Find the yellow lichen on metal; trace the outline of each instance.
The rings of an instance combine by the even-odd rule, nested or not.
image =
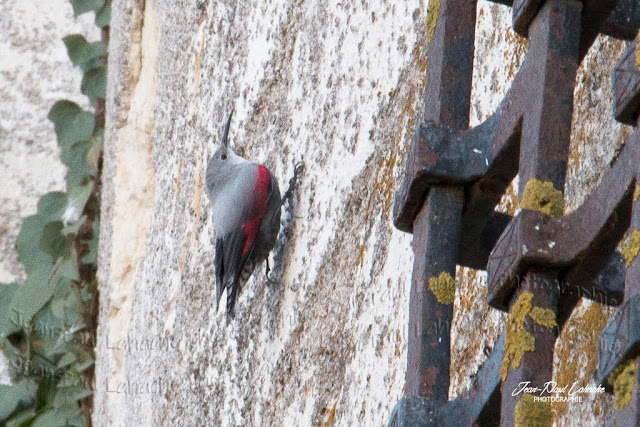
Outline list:
[[[624,246],[622,250],[621,254],[626,263],[626,267],[629,267],[631,263],[636,257],[640,251],[640,231],[634,230],[631,236],[628,241]]]
[[[550,328],[557,326],[555,313],[552,309],[537,307],[533,307],[529,315],[537,324]]]
[[[429,0],[427,11],[427,44],[429,44],[434,36],[439,16],[440,8],[440,0]]]
[[[454,302],[455,294],[455,280],[449,273],[445,272],[441,272],[438,277],[433,277],[428,280],[429,288],[436,297],[439,303],[444,304],[451,304]]]
[[[535,178],[529,180],[526,184],[520,207],[523,209],[536,210],[551,216],[558,217],[563,215],[564,207],[564,199],[562,191],[555,188],[551,182],[541,181]]]
[[[589,304],[588,309],[581,315],[582,310],[576,310],[563,327],[555,348],[555,358],[560,361],[554,379],[559,385],[574,384],[578,387],[587,386],[597,367],[599,334],[609,321],[604,305],[595,302],[589,303],[583,301],[582,305]],[[557,400],[551,403],[555,421],[566,416],[570,402],[565,400],[561,401]],[[599,395],[594,403],[593,410],[595,415],[601,409],[599,405],[610,405],[603,395]],[[575,357],[579,353],[584,357]]]
[[[552,417],[551,404],[547,401],[536,401],[534,396],[530,394],[523,394],[521,398],[515,405],[515,427],[547,427],[551,426],[553,421]]]
[[[614,406],[617,411],[621,411],[624,407],[631,399],[632,392],[636,381],[636,360],[631,360],[623,364],[622,364],[612,372],[608,379],[608,382],[613,384],[614,402]]]
[[[535,337],[524,329],[524,322],[532,307],[531,302],[533,295],[531,292],[525,291],[519,297],[512,307],[506,322],[506,331],[505,354],[502,362],[501,373],[501,377],[504,382],[508,372],[509,364],[514,370],[519,367],[525,351],[535,351]]]

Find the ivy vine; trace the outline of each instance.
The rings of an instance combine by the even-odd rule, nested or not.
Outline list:
[[[111,0],[70,0],[75,16],[95,11],[95,25],[101,28],[102,40],[89,43],[82,35],[70,35],[63,39],[71,62],[83,71],[81,90],[89,99],[94,111],[86,111],[73,102],[66,100],[55,102],[47,117],[54,125],[62,161],[67,167],[66,192],[50,192],[39,200],[36,214],[24,219],[16,243],[16,249],[28,276],[24,283],[0,284],[0,348],[8,359],[12,385],[0,385],[0,424],[10,426],[90,426],[93,402],[95,333],[98,302],[96,273],[100,207],[99,203],[106,80],[106,62]]]

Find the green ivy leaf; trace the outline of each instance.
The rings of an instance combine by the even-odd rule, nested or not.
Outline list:
[[[54,298],[58,298],[60,297],[65,298],[69,294],[72,289],[72,285],[71,280],[61,275],[59,275],[57,282],[56,288],[54,292]],[[60,262],[62,263],[62,259]]]
[[[74,13],[76,17],[82,14],[92,11],[97,11],[102,8],[104,4],[104,0],[70,0],[73,7]]]
[[[88,264],[97,264],[98,251],[99,235],[99,220],[97,216],[92,223],[92,239],[85,241],[89,247],[89,252],[82,258],[82,262]]]
[[[78,377],[74,385],[64,384],[68,381],[65,380],[62,384],[61,383],[56,391],[56,395],[53,401],[54,407],[63,407],[74,403],[77,408],[79,398],[85,398],[92,393],[87,394],[87,389],[82,386],[82,378]]]
[[[93,390],[91,389],[83,388],[74,394],[73,397],[76,400],[81,400],[93,395]]]
[[[93,68],[85,72],[81,85],[81,91],[89,98],[91,103],[95,103],[96,98],[105,98],[106,94],[106,87],[107,73],[105,67],[96,67],[98,68]]]
[[[76,360],[75,354],[71,352],[68,352],[63,355],[58,362],[57,365],[58,368],[63,368],[75,362]]]
[[[20,326],[25,327],[33,318],[35,314],[42,309],[52,296],[55,290],[56,282],[52,276],[52,268],[48,265],[37,265],[29,272],[26,282],[17,288],[11,303],[11,310],[19,318]]]
[[[61,298],[53,298],[50,304],[50,308],[53,316],[55,316],[57,319],[64,320],[65,316],[65,303],[63,299]]]
[[[70,101],[65,100],[56,102],[49,112],[48,117],[54,124],[57,138],[63,152],[77,142],[89,139],[93,133],[95,125],[95,118],[93,114],[83,110],[76,104]]]
[[[20,330],[19,326],[12,320],[11,303],[16,290],[20,286],[16,283],[9,284],[0,284],[0,339]]]
[[[38,266],[45,266],[50,269],[53,265],[53,260],[51,255],[40,250],[40,241],[45,226],[45,222],[42,215],[33,215],[24,219],[19,233],[16,240],[16,246],[20,259],[24,266],[28,274]]]
[[[35,382],[31,379],[26,378],[16,384],[11,386],[2,384],[0,386],[0,421],[6,421],[9,417],[17,408],[21,404],[25,406],[29,406],[33,405],[37,388]]]
[[[100,128],[94,134],[94,138],[92,138],[93,143],[90,149],[87,154],[86,162],[92,170],[97,171],[99,159],[102,152],[102,145],[104,129]]]
[[[106,0],[103,6],[100,10],[96,12],[95,21],[96,26],[102,28],[110,24],[111,14],[111,0]]]
[[[69,57],[73,64],[73,65],[81,67],[86,66],[94,60],[107,55],[107,46],[103,41],[88,42],[85,37],[79,34],[73,34],[63,38]],[[82,70],[85,71],[91,68],[82,69]]]
[[[71,426],[83,426],[83,420],[79,405],[78,405],[77,401],[65,401],[64,404],[50,410],[44,412],[37,417],[31,425],[31,427]]]
[[[81,363],[76,364],[75,368],[78,372],[82,372],[94,365],[94,360],[92,359],[90,359],[86,361]]]
[[[78,263],[77,254],[75,248],[71,247],[70,251],[65,255],[60,265],[58,272],[61,276],[76,281],[80,280],[78,269]]]
[[[20,412],[20,413],[14,416],[11,420],[7,420],[6,427],[28,427],[31,425],[31,421],[35,418],[36,414],[35,409],[28,409],[30,410]]]
[[[16,409],[20,403],[20,399],[21,397],[15,387],[10,386],[2,384],[0,387],[0,420],[6,420]]]
[[[60,402],[61,390],[63,394],[65,391],[60,389],[67,389],[74,387],[80,387],[82,383],[82,376],[72,367],[65,371],[59,382],[56,386],[56,397]]]
[[[92,181],[84,185],[73,187],[69,192],[69,200],[71,205],[81,213],[84,209],[90,196],[93,189],[93,183]]]
[[[82,323],[82,314],[88,309],[81,299],[80,295],[80,291],[75,288],[67,294],[64,300],[65,314],[67,322],[74,325],[80,327]]]
[[[51,192],[44,195],[39,201],[37,207],[38,214],[42,216],[43,222],[46,223],[53,221],[61,220],[67,204],[67,195],[62,192]]]
[[[67,204],[67,197],[64,193],[58,192],[51,192],[42,197],[38,204],[38,213],[24,219],[16,241],[16,247],[21,260],[28,273],[34,266],[42,264],[53,265],[53,259],[47,252],[43,252],[40,248],[40,243],[43,232],[47,223],[60,220]]]
[[[53,312],[52,303],[57,300],[53,297],[50,304],[45,305],[34,317],[33,322],[35,326],[36,336],[41,340],[42,345],[38,347],[37,354],[44,359],[43,364],[45,365],[44,369],[48,372],[57,372],[58,370],[55,363],[55,359],[68,352],[73,348],[70,344],[74,336],[69,332],[65,321],[57,317]]]
[[[78,186],[82,186],[85,182],[86,177],[95,176],[96,170],[90,167],[87,162],[87,154],[91,148],[95,141],[95,137],[87,140],[81,141],[74,144],[67,150],[61,153],[61,159],[64,164],[68,166],[67,177],[66,175],[67,184],[67,188],[72,188]]]
[[[100,65],[98,59],[103,56],[107,55],[107,46],[103,41],[89,42],[81,35],[75,34],[63,38],[63,41],[67,49],[68,55],[74,65],[79,67],[84,72],[92,68],[99,67]]]
[[[66,253],[67,249],[67,242],[65,238],[62,234],[63,224],[61,221],[54,221],[45,225],[41,237],[39,246],[40,250],[51,255],[53,259],[58,259]]]

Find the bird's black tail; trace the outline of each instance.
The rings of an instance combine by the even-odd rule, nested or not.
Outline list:
[[[239,276],[231,278],[231,279],[226,288],[227,290],[227,326],[235,317],[235,307],[238,295],[244,285],[253,273],[255,266],[255,261],[251,255],[247,260]]]

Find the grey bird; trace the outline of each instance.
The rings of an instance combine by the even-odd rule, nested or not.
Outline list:
[[[206,190],[212,206],[213,216],[213,224],[216,236],[215,253],[216,287],[216,307],[218,307],[223,291],[227,290],[227,323],[235,317],[235,305],[240,290],[252,274],[256,266],[267,260],[267,275],[268,273],[268,255],[275,245],[280,228],[281,206],[280,189],[274,176],[265,166],[250,161],[235,154],[228,144],[228,136],[233,110],[224,128],[221,145],[208,161],[205,179]]]

